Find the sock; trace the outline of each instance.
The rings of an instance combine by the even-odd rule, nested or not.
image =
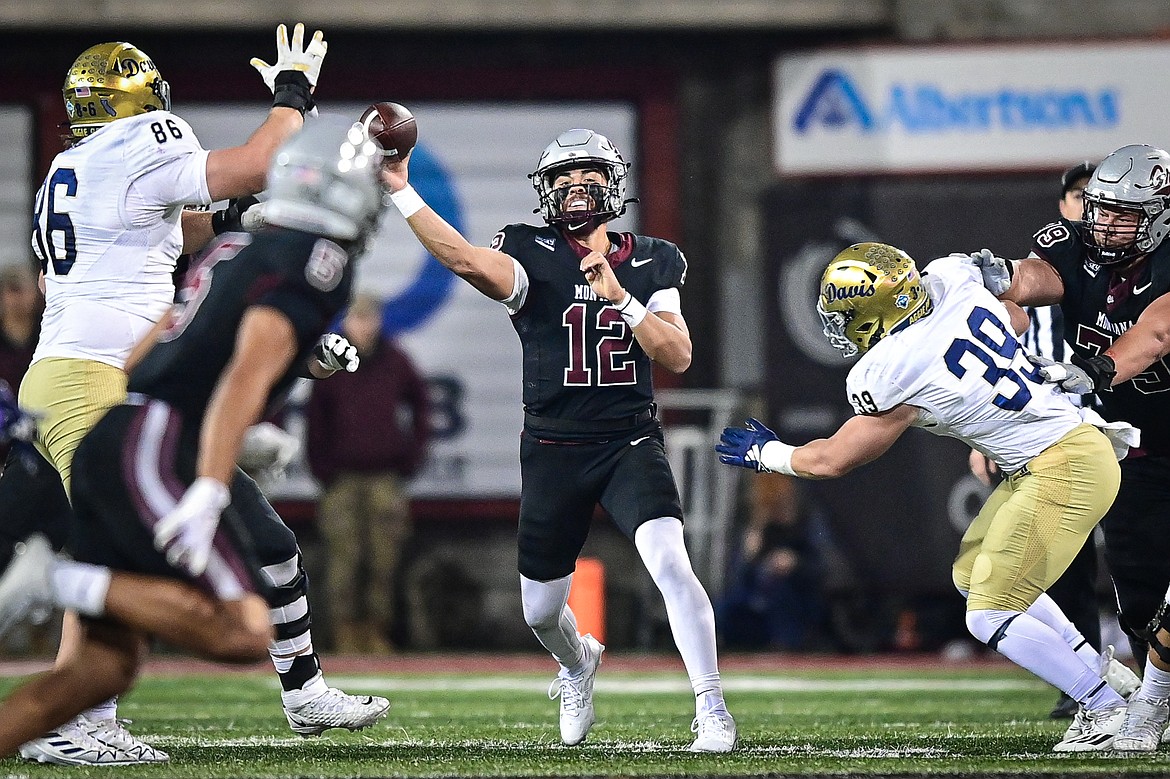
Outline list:
[[[295,556],[283,562],[262,567],[260,571],[273,588],[270,597],[270,619],[276,635],[269,648],[269,653],[284,692],[293,692],[305,689],[306,685],[321,677],[320,662],[313,646],[310,626],[312,621],[307,595],[308,583],[299,551]],[[326,687],[322,679],[319,694]]]
[[[578,633],[575,617],[567,605],[567,601],[572,578],[572,574],[561,578],[543,582],[521,576],[521,590],[523,610],[526,621],[539,641],[560,665],[564,674],[577,676],[584,672],[587,660],[584,645]]]
[[[76,611],[80,614],[91,617],[101,617],[105,611],[105,599],[109,588],[112,575],[109,568],[68,560],[58,560],[53,563],[50,579],[55,601],[59,607]]]
[[[1149,701],[1170,699],[1170,671],[1163,670],[1157,667],[1151,662],[1147,662],[1141,687],[1136,697],[1143,700]]]
[[[287,709],[295,709],[320,696],[328,690],[328,686],[319,672],[300,687],[291,689],[282,689],[281,695],[283,707]]]
[[[1091,667],[1096,667],[1100,661],[1099,650],[1091,645],[1048,594],[1042,593],[1028,609],[1026,613],[1047,625],[1057,632],[1068,645]]]
[[[967,624],[971,634],[1011,660],[1068,695],[1091,710],[1125,705],[1125,701],[1100,678],[1096,667],[1086,664],[1054,629],[1029,614],[1005,610],[986,609],[967,611]]]
[[[714,615],[710,600],[693,571],[685,547],[681,520],[667,517],[644,522],[636,531],[634,541],[642,560],[663,597],[672,634],[685,666],[699,706],[704,703],[697,699],[711,696],[722,702],[722,695],[717,656]]]
[[[117,714],[117,698],[116,696],[81,713],[81,715],[92,722],[101,722],[115,719]]]

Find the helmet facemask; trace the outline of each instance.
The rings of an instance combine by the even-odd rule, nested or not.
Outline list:
[[[625,195],[629,166],[618,151],[608,139],[590,130],[576,129],[565,132],[544,150],[538,163],[538,167],[529,177],[538,194],[540,206],[535,213],[541,213],[548,225],[567,227],[571,231],[576,231],[618,218],[624,213],[627,203]],[[597,170],[605,177],[605,184],[595,183],[573,184],[554,188],[554,183],[559,176],[570,170]],[[562,208],[571,191],[582,187],[593,202],[588,210],[565,213]]]
[[[858,354],[858,347],[845,334],[849,319],[844,312],[836,311],[829,312],[824,309],[822,302],[818,299],[816,306],[817,311],[821,318],[823,325],[823,333],[829,341],[832,346],[841,352],[844,359],[852,358]]]
[[[1083,192],[1084,208],[1081,231],[1091,261],[1102,266],[1125,264],[1140,258],[1156,249],[1170,232],[1170,155],[1160,149],[1143,145],[1132,145],[1121,148],[1107,156],[1095,170]],[[1124,224],[1117,224],[1117,215],[1127,216]]]

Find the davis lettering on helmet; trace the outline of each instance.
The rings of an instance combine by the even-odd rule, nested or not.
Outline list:
[[[156,110],[170,110],[170,87],[161,77],[153,61],[139,49],[126,42],[109,42],[91,47],[78,56],[68,71],[62,90],[71,136],[81,138],[93,133],[111,121]]]
[[[839,253],[829,264],[822,276],[817,308],[824,326],[824,333],[832,345],[846,357],[852,357],[871,348],[884,337],[912,324],[932,312],[933,305],[923,286],[913,260],[901,250],[885,244],[868,242],[853,245]]]

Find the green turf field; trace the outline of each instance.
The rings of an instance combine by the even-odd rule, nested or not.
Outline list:
[[[1170,747],[1156,755],[1125,758],[1107,753],[1069,757],[1049,752],[1066,725],[1045,718],[1056,697],[1051,689],[1005,666],[884,670],[771,672],[724,672],[728,699],[740,727],[740,748],[732,755],[692,755],[685,751],[693,711],[691,693],[680,673],[601,672],[595,696],[598,722],[584,746],[562,747],[557,737],[556,704],[545,697],[550,676],[489,674],[491,661],[485,659],[483,675],[332,675],[330,682],[351,692],[383,693],[393,700],[389,717],[370,730],[305,740],[291,734],[285,725],[274,680],[269,674],[208,676],[149,674],[121,704],[121,715],[133,719],[135,733],[170,752],[173,761],[167,766],[93,769],[55,768],[10,759],[0,763],[0,775],[47,776],[237,777],[556,776],[948,775],[1024,774],[1170,775]]]

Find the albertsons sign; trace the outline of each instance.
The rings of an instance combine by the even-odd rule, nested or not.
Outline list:
[[[776,66],[774,102],[775,160],[782,173],[833,173],[1061,167],[1074,159],[1097,158],[1126,143],[1167,144],[1170,134],[1164,118],[1170,102],[1170,87],[1160,75],[1170,69],[1170,45],[1116,43],[1109,46],[1051,46],[1045,47],[987,46],[956,48],[878,49],[856,53],[817,53],[780,58]]]

